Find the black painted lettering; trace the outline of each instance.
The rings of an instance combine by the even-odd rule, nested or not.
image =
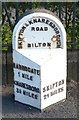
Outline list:
[[[32,20],[30,21],[28,21],[30,25],[33,24]]]
[[[22,41],[18,41],[18,49],[22,49]]]
[[[54,83],[56,84],[56,87],[58,87],[58,82]]]
[[[49,91],[49,86],[47,86],[47,91]]]
[[[46,87],[44,87],[43,90],[43,92],[46,92]]]
[[[22,26],[22,27],[23,32],[26,28],[26,26]]]
[[[46,24],[49,24],[51,22],[48,20],[46,20]]]
[[[52,96],[56,94],[57,94],[57,90],[53,90],[55,91],[50,92],[51,97]]]
[[[62,83],[61,80],[60,82],[59,80],[59,87]]]
[[[24,38],[22,33],[19,33],[18,39],[23,40]]]
[[[17,88],[16,87],[16,92],[21,94],[21,89]]]
[[[25,31],[21,28],[20,32],[18,33],[23,33]]]
[[[25,22],[25,26],[28,27],[30,25],[26,23]]]
[[[52,23],[53,24],[51,21],[49,25],[52,27]]]
[[[56,31],[59,29],[56,27],[53,29]]]
[[[39,44],[35,43],[35,47],[38,47],[38,45]]]
[[[36,69],[33,69],[33,73],[36,74]]]
[[[31,47],[31,44],[29,43],[28,42],[27,47]]]
[[[52,24],[52,28],[55,28],[55,24]]]
[[[46,19],[42,18],[42,22],[45,22],[45,20]]]
[[[27,71],[27,67],[22,65],[22,67],[21,65],[22,70]]]
[[[64,78],[62,81],[62,84],[64,84]]]
[[[60,48],[61,46],[61,41],[59,39],[57,42],[57,48]]]
[[[38,95],[35,95],[35,99],[38,99]]]
[[[58,33],[59,35],[59,31],[55,31],[57,35]]]
[[[35,96],[33,92],[31,96],[33,97],[31,98],[35,98]]]
[[[62,92],[64,90],[63,87],[58,89],[58,93]]]
[[[38,22],[41,22],[40,18],[38,18]]]
[[[29,67],[27,69],[29,73],[31,70],[31,68]]]
[[[23,95],[25,95],[34,99],[38,99],[38,95],[30,92],[26,92],[28,91],[23,90]]]
[[[47,94],[47,98],[49,98],[49,94]]]
[[[21,87],[25,88],[25,84],[24,83],[20,83],[21,85]]]
[[[40,31],[43,31],[43,27],[40,27]]]
[[[51,43],[47,43],[47,47],[51,47]]]
[[[46,95],[44,95],[44,99],[46,99]]]
[[[50,89],[53,89],[52,85],[50,85]]]
[[[41,47],[42,43],[38,43],[39,47]]]
[[[31,27],[31,31],[35,31],[35,27]]]
[[[36,31],[39,31],[39,27],[36,27]]]
[[[40,75],[40,70],[37,70],[37,75]]]
[[[33,19],[33,22],[36,23],[37,23],[37,19]]]
[[[18,72],[18,76],[20,77],[20,72]]]
[[[33,76],[30,76],[30,80],[33,81]]]
[[[32,42],[32,47],[34,47],[34,44]]]
[[[44,48],[46,45],[46,43],[45,43],[42,44]]]
[[[44,27],[44,31],[47,31],[48,29],[48,27]]]

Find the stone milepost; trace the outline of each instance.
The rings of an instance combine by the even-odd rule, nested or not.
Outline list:
[[[32,34],[36,34],[34,33],[39,32],[37,34],[40,32],[48,32],[50,28],[50,27],[54,30],[55,34],[55,35],[58,39],[57,38],[57,43],[58,41],[60,46],[58,47],[61,47],[60,38],[61,34],[60,36],[60,31],[58,27],[53,21],[49,20],[46,18],[42,18],[44,17],[40,18],[34,18],[30,20],[27,21],[21,28],[19,32],[18,41],[18,48],[21,49],[23,48],[24,34],[25,30],[28,29],[29,25],[30,27],[29,33],[30,32],[35,32]],[[47,48],[52,47],[53,41],[52,43],[50,39],[49,38],[49,42],[43,41],[45,42],[40,42],[40,40],[36,40],[39,42],[33,42],[33,40],[30,44],[29,41],[26,46],[28,48],[36,48],[34,47],[43,48]],[[47,26],[42,26],[44,25],[40,23],[42,23],[49,25],[46,27]],[[34,26],[34,24],[37,24],[37,26]],[[40,24],[40,27],[38,27],[39,25]],[[58,46],[58,43],[57,44]]]
[[[19,21],[16,25],[13,32],[12,42],[13,44],[13,58],[14,68],[13,66],[14,72],[14,89],[15,101],[18,101],[24,104],[27,104],[37,108],[41,110],[55,103],[64,100],[62,99],[66,99],[66,33],[64,28],[62,24],[58,18],[53,15],[52,14],[50,11],[45,10],[43,11],[35,10],[34,12],[30,12],[28,15],[24,15]]]

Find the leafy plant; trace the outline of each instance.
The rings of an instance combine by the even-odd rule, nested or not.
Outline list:
[[[3,45],[2,50],[4,50],[4,51],[9,49],[9,45],[8,47],[7,45],[12,43],[12,32],[8,23],[6,21],[2,26],[2,47]],[[4,45],[5,45],[5,46],[4,47]]]

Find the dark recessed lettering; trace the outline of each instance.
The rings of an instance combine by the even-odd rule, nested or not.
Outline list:
[[[47,98],[49,98],[49,94],[47,94]]]
[[[38,95],[35,95],[35,99],[38,99]]]
[[[55,83],[57,88],[58,85],[58,82]]]
[[[58,93],[62,92],[63,91],[63,87],[58,89]]]
[[[40,31],[43,31],[43,27],[40,27]]]
[[[37,19],[33,19],[33,22],[36,23],[37,23]]]
[[[51,97],[52,96],[56,94],[57,94],[57,90],[53,90],[55,91],[50,92]]]
[[[35,27],[31,27],[31,31],[35,31]]]
[[[53,29],[56,31],[59,29],[56,27]]]
[[[40,93],[40,92],[39,88],[32,86],[22,82],[15,81],[14,84],[19,86],[20,87],[30,90],[35,92]]]
[[[26,23],[25,22],[25,26],[28,27],[30,25]]]
[[[44,27],[44,31],[47,31],[48,29],[48,27]]]
[[[32,20],[30,21],[28,21],[30,25],[33,24]]]
[[[18,39],[20,39],[20,41],[23,41],[24,37],[23,34],[19,34]]]
[[[24,66],[25,65],[15,64],[14,62],[14,68],[15,68],[29,72],[37,75],[40,75],[40,70],[34,69],[30,67]]]
[[[18,41],[18,49],[22,49],[22,41]]]
[[[40,18],[38,18],[38,22],[41,22]]]
[[[47,91],[46,90],[45,86],[43,89],[43,92]]]
[[[21,89],[17,88],[16,87],[16,92],[21,94]]]
[[[22,73],[22,78],[24,78],[28,80],[32,80],[31,81],[33,80],[33,76],[27,75],[29,74]]]
[[[44,95],[44,99],[46,99],[46,95]]]
[[[54,30],[57,36],[59,36],[59,40],[60,38],[60,30],[59,32],[57,25],[56,27],[56,23],[55,25],[54,22],[49,19],[41,17],[42,18],[37,18],[39,17],[35,18],[30,19],[32,20],[26,21],[26,22],[21,28],[19,32],[18,39],[18,49],[22,49],[23,47],[24,42],[23,44],[24,38],[24,34],[23,34],[25,29],[30,25],[34,24],[35,23],[42,22],[52,27]],[[42,31],[40,32],[44,31],[48,31],[48,28],[50,27],[46,27],[40,26],[41,27],[37,26],[33,26],[35,27],[31,27],[31,31]],[[45,42],[44,45],[41,43],[28,43],[27,46],[28,48],[37,47],[45,47]],[[46,42],[46,44],[49,48],[50,46],[52,45],[49,46],[49,44],[48,46]]]
[[[51,21],[49,25],[52,27],[52,23],[53,24]]]
[[[25,30],[26,28],[26,26],[22,26],[22,30]]]
[[[38,47],[38,45],[39,44],[35,43],[35,47]]]
[[[37,70],[37,75],[40,75],[40,70]]]
[[[45,22],[45,20],[46,19],[42,18],[42,22]]]
[[[47,46],[50,47],[51,47],[51,43],[47,43]]]
[[[57,88],[59,86],[64,84],[64,80],[63,80],[56,82],[43,88],[43,92],[49,91],[49,90]]]
[[[18,76],[20,77],[20,72],[18,72]]]
[[[35,98],[35,96],[33,92],[31,96],[33,97],[31,98]]]
[[[42,44],[44,48],[46,45],[46,43],[45,43]]]
[[[30,73],[31,69],[30,67],[26,68],[28,69],[28,73],[29,71]]]
[[[31,47],[31,44],[29,43],[28,42],[27,47]]]
[[[59,31],[55,31],[57,35],[58,33],[59,35]]]
[[[38,95],[30,92],[26,92],[28,91],[23,90],[23,95],[25,95],[34,99],[38,99]]]
[[[23,33],[25,31],[21,28],[20,32],[18,33]]]
[[[55,24],[52,24],[52,28],[55,28]]]
[[[57,42],[57,48],[60,48],[61,46],[61,41],[59,39]]]
[[[49,24],[51,22],[48,20],[46,20],[46,24]]]
[[[47,86],[47,92],[49,90],[49,86]]]
[[[39,27],[36,27],[36,31],[39,31]]]
[[[30,76],[30,80],[33,81],[33,76]]]
[[[64,84],[64,78],[62,81],[62,84]]]
[[[39,47],[41,47],[42,43],[38,43]]]

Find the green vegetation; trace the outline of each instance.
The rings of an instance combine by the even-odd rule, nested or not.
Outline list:
[[[5,47],[1,47],[3,48],[1,49],[5,51],[9,49],[9,47],[5,45],[13,43],[12,42],[12,32],[10,27],[8,23],[6,22],[7,23],[3,24],[2,29],[2,45]]]

